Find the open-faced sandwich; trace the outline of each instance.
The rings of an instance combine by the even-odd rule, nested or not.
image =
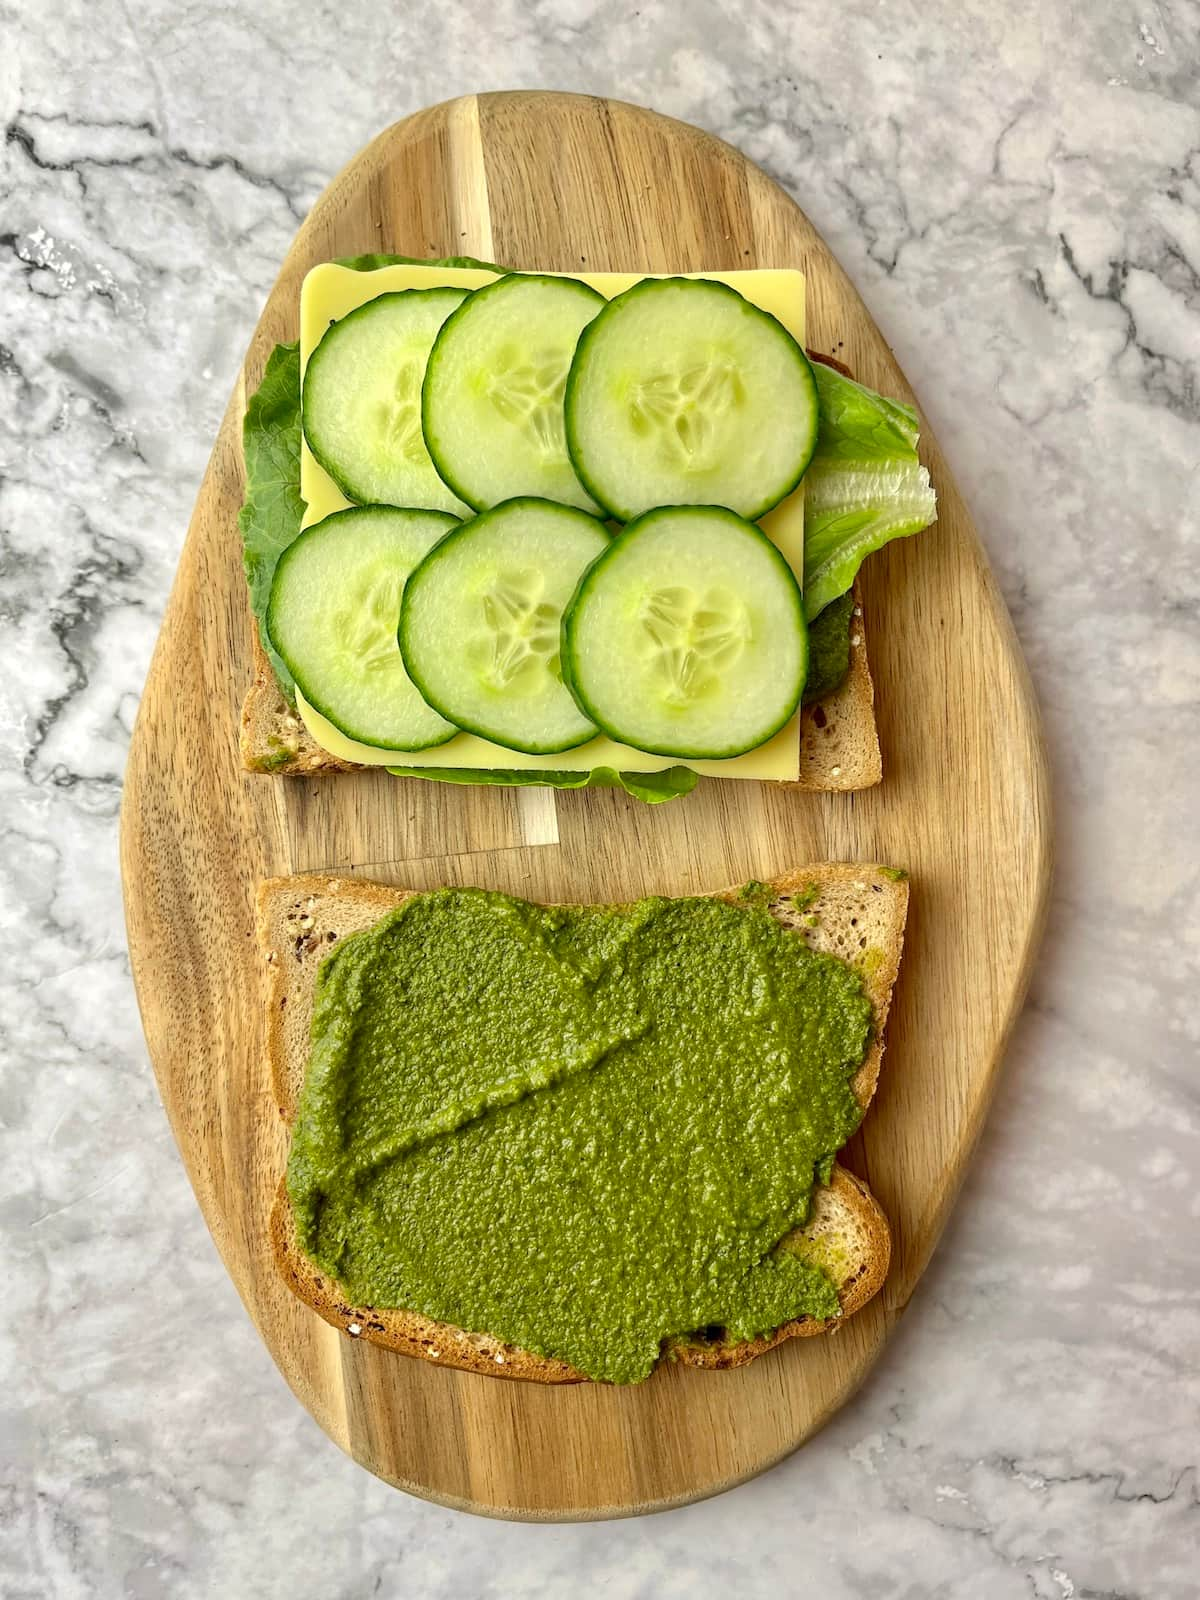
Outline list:
[[[891,1251],[887,1220],[863,1183],[835,1162],[865,1113],[878,1081],[886,1019],[899,964],[909,891],[903,873],[882,867],[817,865],[714,897],[644,900],[632,905],[546,907],[472,888],[414,894],[358,880],[311,876],[268,880],[258,891],[258,936],[268,978],[268,1045],[275,1096],[292,1137],[271,1223],[276,1264],[294,1292],[347,1335],[454,1368],[548,1383],[641,1381],[663,1358],[701,1367],[737,1367],[790,1338],[834,1330],[881,1288]]]
[[[251,770],[312,775],[375,764],[399,775],[464,783],[619,784],[646,801],[687,793],[699,775],[779,781],[817,789],[857,789],[879,781],[880,761],[856,573],[867,554],[933,521],[935,497],[917,456],[918,420],[910,407],[867,391],[828,358],[805,353],[805,278],[790,269],[668,276],[513,274],[476,262],[417,263],[375,256],[314,267],[302,286],[299,343],[276,347],[245,415],[246,500],[241,519],[259,666],[243,710],[242,757]]]

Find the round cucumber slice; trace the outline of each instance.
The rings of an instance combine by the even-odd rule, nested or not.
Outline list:
[[[722,507],[673,507],[654,510],[629,525],[587,571],[564,618],[563,674],[583,711],[610,737],[645,752],[696,759],[718,759],[740,755],[766,742],[788,722],[798,707],[807,669],[807,641],[801,591],[784,557],[758,527]]]
[[[568,455],[563,426],[563,391],[580,332],[606,303],[600,293],[572,278],[514,273],[472,293],[442,326],[429,358],[421,399],[424,438],[437,470],[454,493],[479,510],[516,496],[542,497],[597,513],[599,508],[578,480]]]
[[[408,672],[430,705],[458,726],[509,749],[538,754],[573,749],[594,737],[597,729],[580,710],[560,678],[560,630],[562,613],[587,566],[610,545],[604,526],[581,510],[530,497],[509,500],[456,528],[414,571],[405,589],[398,636]]]
[[[352,508],[333,514],[302,532],[280,557],[274,576],[266,620],[271,642],[291,672],[306,701],[349,737],[385,749],[421,750],[444,743],[459,730],[426,703],[405,670],[396,636],[403,589],[411,571],[457,521],[443,512],[377,506]]]
[[[467,291],[455,287],[391,292],[378,296],[331,325],[307,361],[302,388],[302,424],[311,453],[350,501],[442,510],[460,516],[469,510],[437,474],[424,441],[421,422],[421,391],[430,350],[444,321],[466,299]]]
[[[567,381],[564,408],[566,439],[575,471],[595,500],[617,519],[627,521],[654,507],[689,504],[722,505],[753,521],[794,490],[811,460],[817,437],[819,395],[806,354],[782,325],[727,285],[704,279],[669,278],[643,281],[610,301],[581,334]]]

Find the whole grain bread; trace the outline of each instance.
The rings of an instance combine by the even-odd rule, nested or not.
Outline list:
[[[267,1047],[274,1095],[286,1122],[294,1120],[307,1064],[314,980],[320,961],[341,938],[368,927],[409,897],[407,891],[358,879],[307,874],[263,881],[257,895],[257,932],[267,975]],[[820,864],[786,873],[769,883],[771,912],[814,949],[843,958],[857,967],[873,1006],[873,1027],[869,1050],[852,1083],[856,1096],[865,1110],[877,1085],[887,1015],[900,961],[909,889],[903,874],[880,866]],[[793,1248],[825,1269],[837,1284],[841,1311],[837,1319],[798,1318],[754,1340],[730,1343],[717,1328],[669,1341],[664,1357],[694,1366],[720,1369],[742,1365],[786,1340],[830,1331],[869,1300],[883,1284],[890,1258],[890,1233],[881,1209],[860,1180],[836,1165],[829,1186],[817,1189],[808,1223],[789,1237]],[[299,1250],[285,1186],[281,1179],[271,1220],[272,1244],[278,1270],[293,1292],[333,1326],[386,1348],[476,1373],[554,1383],[589,1381],[567,1363],[506,1344],[486,1334],[454,1328],[411,1311],[355,1305]]]

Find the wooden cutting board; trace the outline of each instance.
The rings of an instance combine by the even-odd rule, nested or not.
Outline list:
[[[298,234],[255,332],[202,485],[150,671],[129,757],[122,818],[122,858],[131,959],[150,1053],[177,1141],[208,1225],[249,1312],[289,1384],[330,1436],[372,1472],[411,1492],[457,1507],[521,1519],[594,1518],[654,1510],[715,1493],[775,1463],[817,1430],[860,1384],[911,1296],[941,1231],[981,1125],[1006,1037],[1023,997],[1045,907],[1050,862],[1046,772],[1035,705],[1012,629],[967,513],[927,427],[921,445],[941,502],[937,526],[872,558],[865,569],[865,602],[886,778],[875,791],[816,796],[743,781],[704,782],[688,799],[650,808],[612,791],[560,794],[449,787],[368,774],[308,780],[245,775],[236,754],[239,705],[250,678],[251,634],[236,519],[242,495],[241,413],[274,342],[296,338],[300,279],[314,262],[374,250],[434,257],[465,252],[521,268],[674,270],[801,265],[809,276],[809,345],[842,358],[865,383],[895,397],[911,393],[885,342],[831,254],[789,196],[734,150],[700,131],[628,105],[573,95],[512,93],[463,98],[412,116],[384,132],[331,183]],[[446,1371],[345,1338],[293,1299],[272,1270],[266,1219],[287,1146],[263,1063],[263,1016],[252,924],[253,887],[261,876],[328,867],[416,887],[469,882],[547,900],[621,900],[649,892],[699,892],[823,859],[897,863],[913,874],[910,923],[878,1097],[845,1162],[867,1178],[891,1220],[896,1250],[886,1289],[836,1336],[795,1342],[733,1373],[665,1369],[637,1388],[547,1388]]]

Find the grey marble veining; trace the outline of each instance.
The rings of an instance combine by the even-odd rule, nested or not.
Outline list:
[[[0,0],[0,609],[7,671],[0,678],[0,1232],[5,1290],[0,1330],[0,1592],[14,1600],[108,1596],[555,1597],[579,1591],[636,1600],[697,1594],[1177,1600],[1200,1593],[1200,1226],[1197,984],[1200,979],[1200,572],[1196,542],[1200,449],[1200,8],[1191,0],[991,5],[981,0],[771,0],[618,7],[588,0],[407,5]],[[643,101],[738,143],[796,195],[853,276],[916,386],[982,530],[1038,686],[1054,764],[1060,863],[1048,938],[978,1157],[941,1250],[867,1388],[813,1444],[767,1476],[717,1501],[633,1524],[546,1528],[489,1524],[397,1496],[343,1459],[292,1399],[246,1320],[200,1221],[156,1099],[127,975],[115,850],[120,777],[133,714],[196,488],[247,337],[296,225],[329,175],[388,120],[453,93],[516,84],[586,89]]]

